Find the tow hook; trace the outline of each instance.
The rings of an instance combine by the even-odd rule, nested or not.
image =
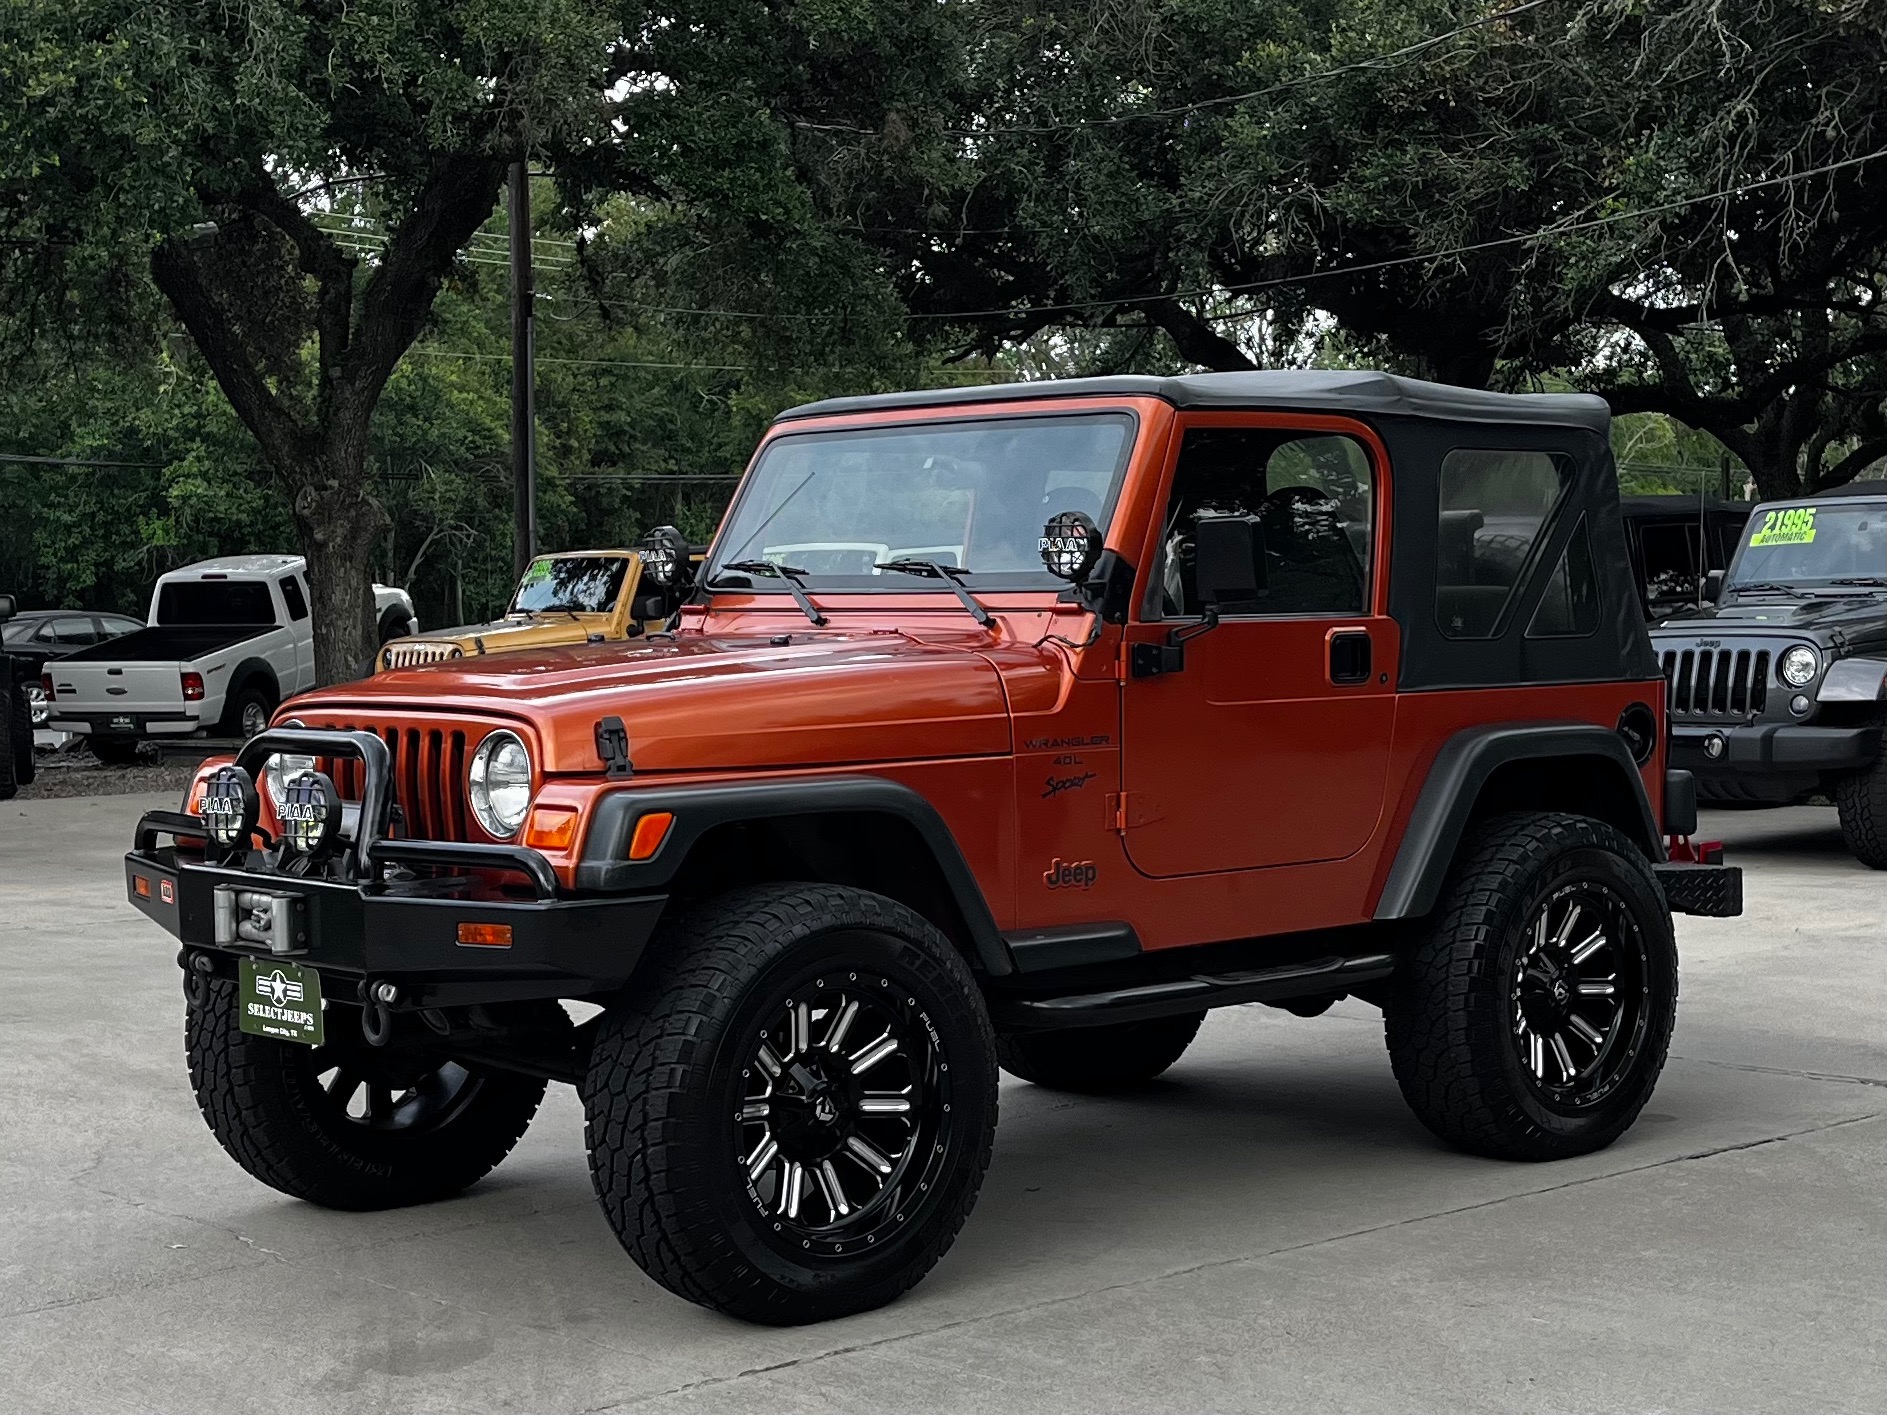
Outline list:
[[[189,1009],[200,1010],[207,1004],[209,981],[214,971],[214,963],[208,955],[200,952],[194,952],[186,955],[183,977],[183,989]]]
[[[385,1047],[391,1038],[393,1029],[391,1006],[399,1001],[400,993],[396,984],[386,981],[364,985],[365,996],[362,1014],[362,1033],[368,1044],[375,1047]]]

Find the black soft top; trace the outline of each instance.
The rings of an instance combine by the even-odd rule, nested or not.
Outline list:
[[[1871,481],[1858,481],[1816,492],[1804,497],[1780,499],[1782,502],[1806,500],[1865,499],[1887,499],[1887,481],[1875,480]]]
[[[889,410],[994,402],[1102,396],[1159,398],[1179,408],[1250,409],[1404,417],[1464,422],[1543,425],[1584,428],[1604,436],[1609,433],[1610,411],[1603,399],[1586,394],[1505,394],[1422,381],[1374,371],[1332,370],[1260,370],[1175,376],[1126,375],[934,389],[827,399],[783,411],[775,421]]]

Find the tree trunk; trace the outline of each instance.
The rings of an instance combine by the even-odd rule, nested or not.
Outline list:
[[[324,685],[355,679],[370,672],[378,641],[371,566],[375,543],[389,523],[384,510],[363,490],[364,467],[319,466],[300,470],[301,489],[294,498],[293,511],[303,553],[307,558],[317,682]]]

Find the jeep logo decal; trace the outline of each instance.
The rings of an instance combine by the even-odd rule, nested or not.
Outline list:
[[[1065,862],[1056,857],[1042,877],[1047,888],[1074,888],[1085,889],[1091,887],[1098,877],[1098,868],[1093,861],[1081,861]]]

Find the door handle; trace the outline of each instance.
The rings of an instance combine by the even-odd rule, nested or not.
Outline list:
[[[1332,631],[1328,641],[1329,651],[1328,677],[1332,685],[1354,685],[1368,682],[1372,672],[1372,642],[1369,632],[1363,628]]]

